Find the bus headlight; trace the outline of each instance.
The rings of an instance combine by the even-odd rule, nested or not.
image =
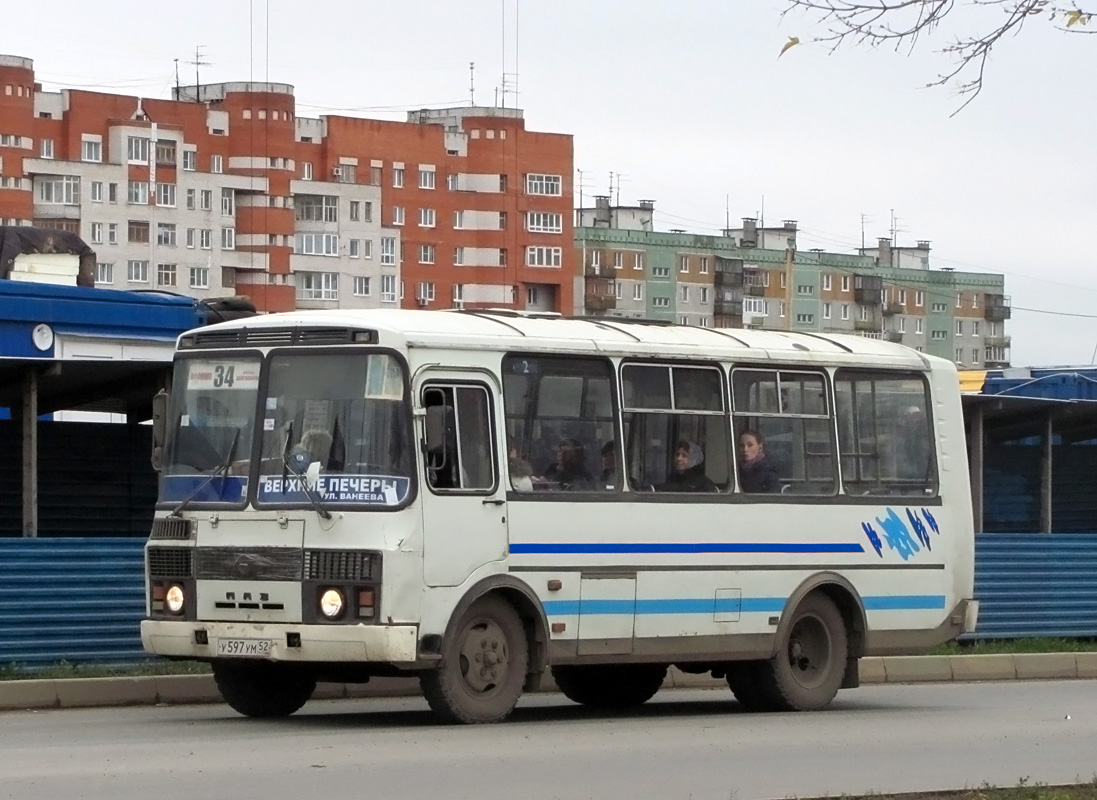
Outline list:
[[[345,601],[342,592],[336,589],[329,588],[323,592],[320,598],[319,605],[321,613],[329,619],[337,619],[342,613],[345,606]]]
[[[185,604],[185,595],[182,587],[178,584],[174,584],[167,589],[164,600],[167,610],[173,614],[178,614],[182,612]]]

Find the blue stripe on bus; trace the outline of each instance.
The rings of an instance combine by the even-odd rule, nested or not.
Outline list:
[[[600,615],[646,615],[712,613],[722,612],[763,613],[782,612],[787,601],[783,598],[680,598],[637,600],[551,600],[542,602],[546,614],[552,616],[572,616],[581,614]],[[910,595],[906,596],[879,596],[862,598],[866,611],[944,610],[946,598],[942,595]]]
[[[784,543],[511,543],[510,554],[664,554],[687,553],[691,554],[708,553],[864,553],[862,544],[837,542],[831,543]]]

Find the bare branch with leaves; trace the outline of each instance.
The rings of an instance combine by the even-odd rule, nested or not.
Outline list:
[[[823,25],[824,32],[810,39],[789,38],[828,45],[834,50],[845,44],[892,47],[898,51],[912,51],[922,39],[936,33],[956,10],[957,0],[789,0],[782,17],[799,10]],[[978,96],[982,89],[988,57],[1005,36],[1019,34],[1026,24],[1036,18],[1066,33],[1095,34],[1097,30],[1087,28],[1095,11],[1057,0],[971,0],[965,12],[974,24],[974,32],[955,35],[940,51],[952,58],[953,67],[942,73],[926,86],[941,86],[952,83],[965,101],[952,114],[958,113]],[[782,54],[789,48],[787,43],[782,50]]]

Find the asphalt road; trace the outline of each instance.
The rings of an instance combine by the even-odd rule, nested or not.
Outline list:
[[[421,699],[316,701],[288,720],[257,722],[240,718],[223,705],[8,712],[0,714],[0,797],[24,800],[173,797],[272,800],[285,797],[337,798],[664,798],[742,800],[881,791],[901,791],[1016,784],[1020,779],[1051,784],[1093,779],[1097,767],[1097,680],[878,686],[842,692],[830,710],[816,714],[747,714],[722,690],[665,691],[644,708],[626,715],[593,714],[555,694],[526,697],[509,723],[483,727],[438,727]]]

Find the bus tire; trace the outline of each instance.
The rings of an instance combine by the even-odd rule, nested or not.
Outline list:
[[[215,661],[212,665],[214,680],[222,697],[232,709],[245,716],[256,718],[275,718],[289,716],[301,708],[310,698],[315,690],[316,682],[314,676],[303,670],[286,665],[263,662],[252,663],[222,662]]]
[[[554,666],[551,671],[555,683],[562,693],[573,702],[599,709],[619,710],[637,707],[651,699],[661,687],[667,672],[667,666],[655,664],[636,664],[632,665],[596,665],[586,666],[574,665]]]
[[[521,696],[528,668],[529,650],[525,629],[516,610],[499,596],[487,596],[475,601],[463,616],[443,647],[443,656],[439,668],[419,673],[420,685],[427,702],[438,717],[449,723],[478,724],[502,721],[510,714]]]
[[[842,685],[848,654],[848,636],[844,620],[835,603],[821,592],[812,592],[800,603],[781,638],[776,656],[767,661],[755,662],[743,687],[754,696],[742,704],[751,710],[809,711],[822,709],[831,702]]]

